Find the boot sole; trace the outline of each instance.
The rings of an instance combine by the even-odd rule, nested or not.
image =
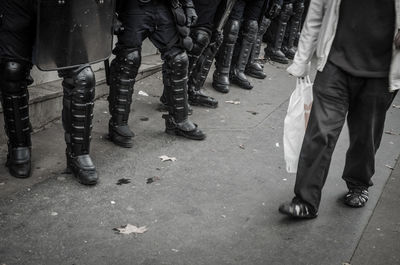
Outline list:
[[[108,134],[106,137],[106,139],[118,146],[120,147],[127,148],[132,148],[134,144],[132,143],[126,143],[115,140],[113,137]]]
[[[267,76],[260,76],[253,74],[250,72],[246,72],[245,74],[251,77],[262,80],[265,79],[266,79]]]
[[[196,106],[205,107],[212,108],[214,109],[218,107],[218,103],[214,105],[209,104],[199,103],[193,101],[189,101],[190,105],[192,106]]]
[[[235,80],[237,79],[231,79],[232,84],[234,84],[239,87],[246,90],[249,90],[253,89],[253,86],[245,86],[241,83],[238,81]]]
[[[18,174],[14,171],[11,169],[9,161],[6,162],[6,166],[9,170],[9,173],[14,177],[16,178],[23,179],[29,178],[32,174],[32,171],[30,170],[27,175],[22,175]]]
[[[222,88],[214,83],[212,83],[213,88],[217,91],[225,94],[229,93],[229,89],[224,88],[226,87]]]
[[[206,136],[204,136],[198,137],[187,134],[184,132],[180,130],[174,129],[166,129],[165,132],[170,135],[173,135],[180,136],[184,137],[188,139],[201,141],[202,140],[206,139]]]

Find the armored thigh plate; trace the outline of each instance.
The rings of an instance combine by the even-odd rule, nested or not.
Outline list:
[[[38,0],[37,30],[36,43],[34,54],[34,63],[42,70],[59,70],[78,66],[83,64],[100,62],[106,59],[111,55],[113,40],[112,28],[114,16],[115,0]]]

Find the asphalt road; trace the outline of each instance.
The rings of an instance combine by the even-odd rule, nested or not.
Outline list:
[[[58,120],[33,136],[33,176],[27,180],[11,179],[4,166],[0,166],[0,264],[66,264],[70,265],[135,264],[149,265],[168,264],[174,265],[277,264],[333,265],[348,262],[355,264],[366,264],[367,254],[372,254],[373,249],[399,237],[399,220],[387,224],[386,236],[381,243],[377,228],[386,229],[381,222],[392,220],[384,213],[393,212],[392,218],[398,218],[398,192],[386,188],[385,192],[391,203],[385,203],[384,196],[376,208],[386,182],[399,184],[399,174],[390,176],[400,152],[400,109],[392,107],[388,113],[386,130],[395,134],[385,134],[376,161],[375,185],[370,190],[370,200],[364,209],[350,209],[342,204],[341,198],[347,190],[341,177],[346,149],[348,145],[347,129],[344,129],[335,151],[318,218],[313,220],[295,222],[280,215],[277,210],[280,203],[293,197],[294,175],[286,173],[282,145],[283,122],[289,98],[295,83],[294,78],[288,76],[282,66],[266,64],[268,78],[262,81],[251,79],[256,86],[251,92],[234,87],[229,94],[223,95],[213,91],[207,82],[208,92],[221,101],[218,109],[195,108],[192,118],[208,135],[207,141],[197,142],[166,135],[159,107],[162,82],[159,73],[137,83],[130,125],[136,133],[134,148],[122,149],[105,140],[109,115],[106,98],[96,102],[92,147],[92,155],[102,181],[96,187],[86,187],[77,183],[71,175],[64,174],[65,163],[62,125]],[[120,235],[111,229],[127,224],[147,227],[148,231],[143,234]],[[391,262],[399,260],[399,247],[389,250],[392,256],[382,255],[380,264],[399,264]],[[175,162],[161,162],[162,154],[177,158]],[[6,146],[0,146],[0,160],[5,162]],[[130,183],[122,185],[115,184],[122,178],[130,179]],[[387,207],[380,214],[380,219],[373,223],[375,216],[382,207]],[[241,101],[238,105],[228,104],[228,100]],[[139,96],[138,91],[145,91],[149,96]],[[152,178],[156,181],[147,185],[147,178]],[[398,96],[394,104],[400,105]]]

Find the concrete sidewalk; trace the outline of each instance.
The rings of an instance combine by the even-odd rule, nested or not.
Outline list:
[[[159,73],[137,83],[130,125],[137,135],[133,149],[120,149],[104,139],[109,116],[107,103],[104,98],[96,102],[92,152],[101,180],[96,187],[81,186],[69,175],[63,174],[65,165],[63,133],[61,123],[57,121],[33,136],[33,154],[34,174],[29,180],[12,179],[4,167],[0,166],[0,264],[67,264],[71,265],[112,264],[141,264],[146,265],[169,264],[219,265],[228,264],[287,264],[330,265],[348,262],[354,264],[397,264],[399,249],[391,248],[389,256],[383,255],[378,263],[366,263],[366,253],[370,254],[374,239],[379,247],[393,239],[398,231],[398,201],[384,202],[396,198],[396,189],[386,188],[380,203],[376,206],[387,181],[398,183],[398,167],[392,172],[400,152],[400,109],[392,107],[388,113],[386,130],[394,133],[384,135],[376,162],[375,186],[370,189],[370,200],[364,209],[351,209],[344,206],[340,200],[347,190],[341,177],[348,140],[346,128],[339,140],[323,195],[319,217],[315,220],[294,222],[280,215],[277,210],[280,203],[293,197],[294,175],[286,174],[282,146],[283,121],[295,80],[287,75],[283,66],[266,64],[265,69],[269,77],[263,81],[252,79],[256,87],[250,92],[234,87],[228,95],[218,94],[209,87],[208,92],[220,100],[220,107],[214,110],[195,108],[192,118],[209,136],[203,143],[165,135],[164,123],[158,110],[162,84]],[[117,235],[112,228],[128,224],[149,227],[147,233],[136,235]],[[176,162],[163,162],[158,158],[162,155],[177,157]],[[6,145],[0,146],[0,161],[5,161]],[[115,185],[121,177],[131,179],[127,185]],[[376,228],[383,228],[386,236],[375,235]],[[393,214],[396,223],[389,222],[388,212]],[[150,177],[157,177],[155,183],[145,184]],[[228,104],[228,100],[240,101],[239,105]],[[138,96],[138,91],[144,91],[150,96]],[[398,96],[393,104],[400,105]]]

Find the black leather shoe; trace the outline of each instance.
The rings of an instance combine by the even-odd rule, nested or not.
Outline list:
[[[188,95],[188,100],[191,106],[200,106],[213,108],[217,108],[218,106],[218,102],[215,98],[205,95],[201,90],[199,91],[194,91]]]
[[[318,214],[318,213],[311,208],[308,204],[296,198],[294,198],[291,202],[283,203],[279,208],[279,212],[290,217],[300,219],[309,219],[316,218]]]
[[[97,174],[96,169],[89,155],[82,155],[73,157],[71,154],[67,154],[67,168],[71,171],[81,184],[88,185],[94,185],[98,182],[98,178]]]
[[[199,130],[197,125],[193,123],[188,120],[185,121],[180,123],[176,123],[172,116],[167,114],[162,116],[165,120],[166,125],[166,129],[165,131],[167,134],[181,136],[193,140],[203,140],[207,137],[206,136],[200,129]]]
[[[258,79],[265,79],[267,76],[264,72],[262,67],[258,64],[257,63],[253,63],[251,64],[250,64],[246,67],[245,74]]]
[[[13,148],[9,147],[9,152],[7,156],[7,160],[6,165],[8,168],[11,175],[17,178],[28,178],[31,174],[31,149],[28,147],[19,147]]]
[[[351,207],[358,208],[365,206],[365,205],[369,198],[368,190],[364,188],[353,188],[348,191],[344,198],[344,203],[349,206]]]
[[[253,87],[246,77],[244,73],[232,73],[230,77],[230,82],[240,87],[241,88],[248,90],[251,90]]]
[[[272,61],[277,62],[283,64],[288,64],[289,62],[289,60],[281,50],[269,49],[267,48],[265,51],[265,56],[269,58]]]
[[[282,47],[282,51],[288,59],[293,60],[295,56],[296,50],[293,48],[289,49],[285,47]]]
[[[128,125],[123,125],[119,126],[117,125],[113,125],[111,121],[109,124],[109,132],[108,136],[110,141],[119,146],[126,148],[132,148],[133,146],[133,139],[131,139],[135,136],[133,132],[129,129]]]
[[[217,72],[214,72],[212,85],[215,90],[222,93],[229,93],[229,84],[230,86],[229,80],[229,76],[226,74],[222,75]]]

